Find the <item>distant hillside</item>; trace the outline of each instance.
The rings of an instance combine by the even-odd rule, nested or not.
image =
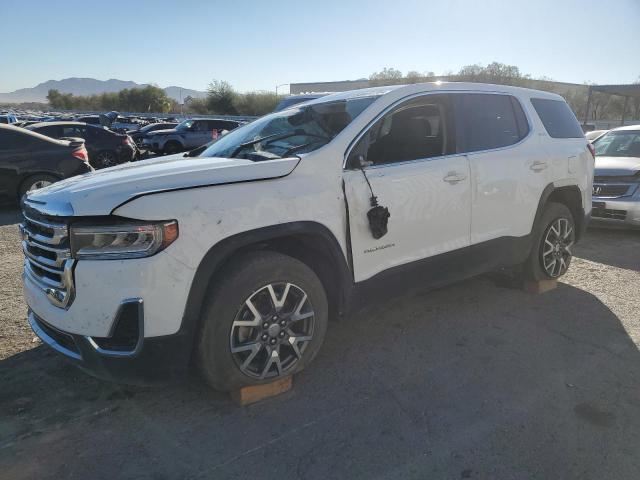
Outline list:
[[[47,94],[50,89],[55,89],[62,93],[70,93],[76,95],[86,96],[96,94],[115,92],[125,89],[140,88],[145,87],[147,84],[141,84],[131,81],[126,81],[115,79],[111,79],[104,81],[91,78],[78,78],[74,77],[61,80],[49,80],[31,88],[25,88],[7,93],[0,93],[0,103],[45,102]],[[206,92],[199,91],[175,86],[170,86],[164,89],[168,96],[178,102],[188,96],[195,98],[202,98],[206,97]]]

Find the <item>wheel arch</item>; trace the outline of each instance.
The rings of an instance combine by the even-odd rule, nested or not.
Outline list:
[[[330,308],[329,315],[340,315],[344,312],[353,284],[353,276],[348,267],[345,256],[335,236],[327,227],[316,222],[300,221],[271,226],[248,231],[225,238],[210,248],[197,267],[188,296],[180,330],[183,335],[187,335],[192,346],[197,332],[200,327],[201,313],[207,291],[223,267],[230,261],[243,253],[258,250],[270,250],[292,256],[306,264],[316,272],[323,284],[327,293]]]
[[[546,205],[550,202],[554,202],[566,205],[573,215],[576,228],[576,241],[580,240],[586,226],[585,209],[583,204],[581,191],[577,185],[572,185],[557,187],[552,182],[545,187],[540,198],[534,221],[535,226],[543,214]]]

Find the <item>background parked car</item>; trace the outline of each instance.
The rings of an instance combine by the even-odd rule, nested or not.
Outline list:
[[[134,141],[141,148],[144,139],[147,138],[149,133],[159,130],[174,129],[179,123],[167,122],[161,122],[157,123],[154,123],[143,127],[137,130],[130,130],[126,132]]]
[[[301,103],[317,99],[329,94],[327,93],[315,93],[311,94],[290,95],[286,97],[278,103],[273,112],[278,112],[285,109]]]
[[[100,119],[98,115],[84,115],[86,116],[81,116],[76,118],[75,121],[80,122],[81,122],[93,125],[101,125]]]
[[[592,143],[594,142],[603,135],[609,131],[607,130],[594,130],[585,133],[585,136],[588,141]]]
[[[17,127],[6,125],[0,125],[0,200],[12,202],[18,201],[26,192],[49,185],[59,180],[92,171],[91,167],[88,162],[88,155],[83,141],[70,141],[58,140]]]
[[[225,130],[230,131],[240,126],[243,122],[231,120],[219,119],[190,119],[182,122],[173,129],[167,130],[159,130],[149,133],[143,141],[143,148],[157,153],[172,154],[196,148],[216,138]]]
[[[592,219],[595,224],[632,227],[640,227],[640,124],[612,129],[596,140],[594,144],[596,153],[592,202],[593,200]]]
[[[27,129],[54,138],[84,138],[90,161],[94,168],[103,168],[131,161],[136,157],[137,149],[133,141],[128,135],[113,132],[104,127],[92,125],[80,122],[46,122],[28,126]]]
[[[0,115],[0,124],[12,124],[17,122],[18,121],[16,116],[12,114],[2,114],[4,115]]]

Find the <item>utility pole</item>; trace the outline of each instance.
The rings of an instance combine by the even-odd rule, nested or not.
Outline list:
[[[283,84],[277,85],[276,84],[275,91],[276,97],[278,97],[278,88],[283,86],[290,85],[286,83]]]

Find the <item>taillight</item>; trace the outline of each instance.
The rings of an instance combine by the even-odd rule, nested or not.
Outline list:
[[[124,137],[122,140],[122,144],[125,145],[130,145],[131,143],[131,141],[129,137]]]
[[[72,152],[72,156],[81,160],[85,162],[88,162],[88,155],[87,151],[85,147],[80,147],[82,148],[77,149]]]
[[[595,148],[593,144],[589,143],[588,142],[587,147],[591,154],[594,159],[595,159]]]

